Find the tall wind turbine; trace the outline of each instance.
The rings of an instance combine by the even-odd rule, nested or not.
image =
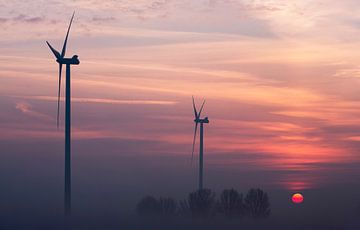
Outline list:
[[[66,82],[65,89],[66,87],[65,108],[65,188],[64,195],[65,215],[71,215],[71,101],[70,78],[70,69],[71,65],[78,65],[80,62],[77,55],[75,55],[71,58],[65,58],[66,49],[69,33],[74,16],[75,12],[74,12],[71,18],[69,26],[66,35],[61,54],[51,46],[49,42],[45,41],[49,47],[54,55],[59,65],[59,75],[58,90],[57,113],[57,127],[59,127],[59,118],[60,98],[61,82],[62,66],[66,64]]]
[[[194,118],[195,125],[193,142],[192,151],[192,161],[193,159],[195,146],[197,130],[199,122],[200,124],[200,138],[199,157],[199,190],[203,189],[203,149],[204,145],[203,138],[204,137],[203,132],[203,124],[205,123],[209,123],[208,117],[201,119],[201,113],[203,109],[205,103],[205,99],[203,102],[199,111],[198,113],[195,104],[194,97],[192,97],[193,107],[195,119]]]

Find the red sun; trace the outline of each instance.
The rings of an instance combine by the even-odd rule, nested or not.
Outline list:
[[[304,198],[302,194],[298,193],[294,194],[293,194],[292,198],[292,202],[296,204],[299,204],[303,202],[304,200]]]

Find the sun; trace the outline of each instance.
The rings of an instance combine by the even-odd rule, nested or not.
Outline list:
[[[293,194],[292,198],[292,202],[296,204],[299,204],[303,202],[304,200],[304,199],[303,195],[299,193],[294,193],[296,194]]]

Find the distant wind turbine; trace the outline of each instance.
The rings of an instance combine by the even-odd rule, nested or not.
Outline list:
[[[65,190],[64,199],[65,211],[65,215],[71,215],[71,136],[71,101],[70,78],[70,69],[71,65],[78,65],[80,62],[77,55],[75,55],[71,58],[65,58],[66,49],[69,32],[71,27],[75,12],[74,12],[71,18],[63,46],[61,54],[51,46],[47,40],[46,42],[49,47],[54,55],[59,65],[59,75],[58,90],[57,113],[57,127],[59,127],[59,119],[60,97],[61,82],[62,66],[66,64],[66,82],[65,115]]]
[[[203,109],[205,103],[205,99],[203,102],[199,111],[199,114],[197,111],[194,99],[194,97],[192,97],[193,107],[195,119],[194,118],[195,125],[193,142],[192,151],[192,159],[193,161],[196,138],[198,124],[200,123],[200,139],[199,158],[199,188],[200,190],[203,189],[203,143],[203,124],[205,123],[209,123],[208,117],[206,117],[203,119],[201,119],[201,113]]]

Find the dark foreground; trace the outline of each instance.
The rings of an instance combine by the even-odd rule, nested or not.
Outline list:
[[[254,230],[258,229],[275,230],[346,230],[360,230],[360,214],[356,191],[350,191],[342,190],[343,193],[336,190],[323,189],[315,191],[308,191],[305,195],[306,198],[304,203],[300,205],[292,204],[286,197],[286,193],[277,191],[269,193],[271,204],[271,214],[265,218],[256,219],[246,216],[230,218],[222,215],[209,216],[205,217],[153,215],[139,215],[136,209],[136,201],[126,209],[120,210],[118,204],[107,203],[106,205],[99,203],[94,203],[82,206],[74,206],[72,216],[68,217],[63,217],[61,208],[54,206],[49,206],[46,210],[41,208],[44,204],[37,206],[25,206],[21,209],[13,209],[9,205],[7,212],[2,205],[0,220],[0,230],[17,230],[17,229],[36,230],[48,229],[55,230],[77,230],[81,229],[92,230],[102,229],[106,230],[125,229],[154,229],[159,230],[164,229],[194,229],[199,230],[204,229],[208,230],[227,229],[245,229]],[[342,194],[342,196],[336,196],[333,194]]]

